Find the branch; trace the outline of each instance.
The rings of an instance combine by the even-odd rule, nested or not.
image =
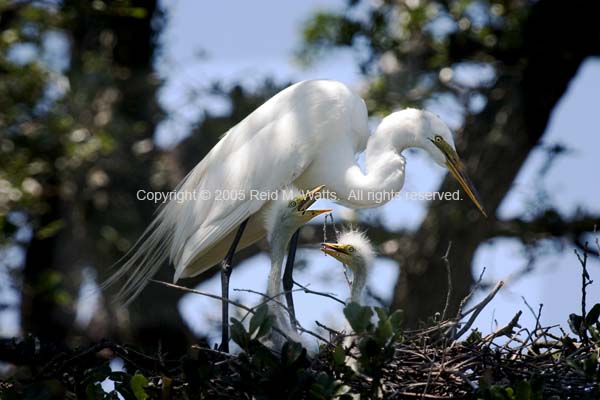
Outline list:
[[[442,314],[441,321],[444,321],[446,317],[451,297],[452,293],[452,283],[451,268],[450,263],[448,258],[450,250],[451,250],[452,242],[450,241],[447,248],[446,252],[442,258],[444,262],[446,268],[447,276],[447,282],[448,286],[445,305]]]
[[[230,304],[246,311],[249,313],[254,314],[256,313],[255,309],[244,305],[230,299],[226,299],[221,296],[215,295],[210,293],[173,284],[170,283],[152,279],[149,281],[161,284],[168,287],[174,288],[178,290],[190,293],[197,294],[212,298],[217,300],[224,301]],[[281,335],[287,340],[292,340],[285,332],[275,326],[271,328]]]
[[[495,296],[504,284],[504,280],[500,280],[496,285],[484,299],[478,304],[465,314],[465,316],[472,312],[471,316],[467,322],[457,333],[454,338],[456,339],[462,336],[466,332],[468,331],[480,313],[486,306]]]
[[[345,302],[339,299],[334,295],[330,293],[321,292],[317,291],[314,291],[303,285],[295,281],[293,281],[293,283],[301,288],[304,292],[308,294],[312,294],[320,296],[329,298],[345,306],[346,304]]]
[[[595,225],[600,225],[600,216],[594,215],[579,215],[572,218],[565,218],[555,210],[547,210],[546,212],[530,221],[519,218],[507,220],[496,220],[489,233],[489,237],[511,237],[520,239],[525,242],[529,242],[538,241],[544,239],[566,237],[583,249],[584,244],[583,236],[587,233],[593,233]],[[588,248],[589,253],[597,256],[600,254],[600,250],[590,252]]]

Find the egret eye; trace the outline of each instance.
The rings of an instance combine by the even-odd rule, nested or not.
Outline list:
[[[355,251],[354,247],[350,246],[347,248],[347,250],[349,253],[353,253]]]
[[[442,141],[442,140],[441,136],[437,135],[435,136],[435,140],[437,143],[441,143]]]
[[[293,200],[289,202],[288,207],[291,208],[295,207],[297,206],[297,202]]]

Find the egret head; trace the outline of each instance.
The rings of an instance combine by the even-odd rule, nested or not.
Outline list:
[[[485,217],[487,215],[482,205],[477,191],[468,176],[466,170],[457,153],[451,131],[447,125],[436,115],[426,110],[406,109],[392,114],[385,119],[390,119],[389,123],[396,125],[397,129],[412,133],[414,136],[414,145],[427,151],[436,163],[441,166],[448,169],[469,197]]]
[[[273,203],[267,214],[266,226],[268,239],[271,240],[274,235],[280,235],[291,236],[295,231],[315,217],[325,213],[331,212],[331,209],[319,209],[309,210],[308,208],[316,202],[324,186],[323,185],[305,193],[301,193],[296,189],[286,189],[278,193],[278,197]]]
[[[326,254],[331,256],[352,269],[353,274],[362,273],[366,273],[367,268],[372,264],[375,253],[369,239],[364,232],[350,229],[342,232],[338,237],[338,243],[321,243],[321,250]]]

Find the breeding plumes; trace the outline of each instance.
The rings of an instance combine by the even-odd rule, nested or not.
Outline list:
[[[271,269],[269,275],[266,295],[271,299],[268,303],[269,309],[275,320],[274,326],[285,333],[292,339],[299,340],[296,334],[295,327],[290,324],[288,313],[281,305],[283,303],[282,266],[286,251],[291,238],[298,229],[315,217],[331,211],[330,209],[312,210],[307,209],[316,201],[318,192],[324,187],[320,186],[305,194],[300,194],[296,188],[289,188],[279,192],[276,199],[266,208],[265,228],[271,252]],[[270,346],[278,351],[284,342],[283,337],[274,331],[269,338]]]
[[[303,191],[324,184],[335,201],[352,208],[378,207],[392,196],[370,196],[376,192],[394,193],[402,190],[405,174],[405,159],[401,153],[410,146],[424,149],[437,163],[450,171],[477,207],[486,214],[456,152],[450,129],[435,115],[427,111],[408,109],[396,112],[383,119],[373,135],[369,133],[367,109],[363,100],[341,82],[322,80],[300,82],[281,91],[229,130],[208,154],[184,179],[177,188],[178,192],[201,193],[197,200],[180,202],[173,200],[165,204],[116,272],[104,283],[105,287],[123,279],[124,283],[116,297],[116,301],[131,301],[167,260],[175,267],[174,280],[198,275],[222,260],[222,288],[224,300],[228,300],[228,283],[234,251],[247,247],[266,235],[264,227],[265,208],[270,200],[265,194],[292,185]],[[356,155],[365,150],[365,171],[358,165]],[[228,324],[225,305],[223,311],[224,325]]]
[[[343,231],[339,234],[337,243],[321,243],[321,249],[324,253],[333,257],[345,265],[349,267],[352,272],[352,279],[349,302],[354,302],[360,304],[364,304],[364,289],[366,285],[369,270],[373,262],[375,253],[369,239],[364,232],[351,229]]]

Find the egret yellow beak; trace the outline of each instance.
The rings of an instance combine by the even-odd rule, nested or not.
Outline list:
[[[346,249],[347,246],[342,244],[334,243],[321,243],[321,246],[320,250],[326,254],[331,256],[337,259],[342,255],[349,255],[348,251]]]
[[[457,153],[442,137],[436,135],[435,140],[430,139],[433,144],[443,153],[446,159],[446,165],[448,169],[469,197],[484,216],[484,217],[488,217],[482,205],[477,191],[468,176],[466,170]]]
[[[447,158],[446,164],[449,170],[454,177],[472,201],[484,216],[484,217],[488,217],[481,203],[480,198],[476,189],[474,185],[471,181],[466,172],[463,164],[458,157],[455,151],[454,153],[455,157],[451,158]]]
[[[298,203],[298,211],[305,211],[316,202],[319,198],[318,193],[322,191],[325,187],[325,185],[321,185],[313,189],[304,195]],[[322,210],[324,212],[328,212],[332,210]]]

